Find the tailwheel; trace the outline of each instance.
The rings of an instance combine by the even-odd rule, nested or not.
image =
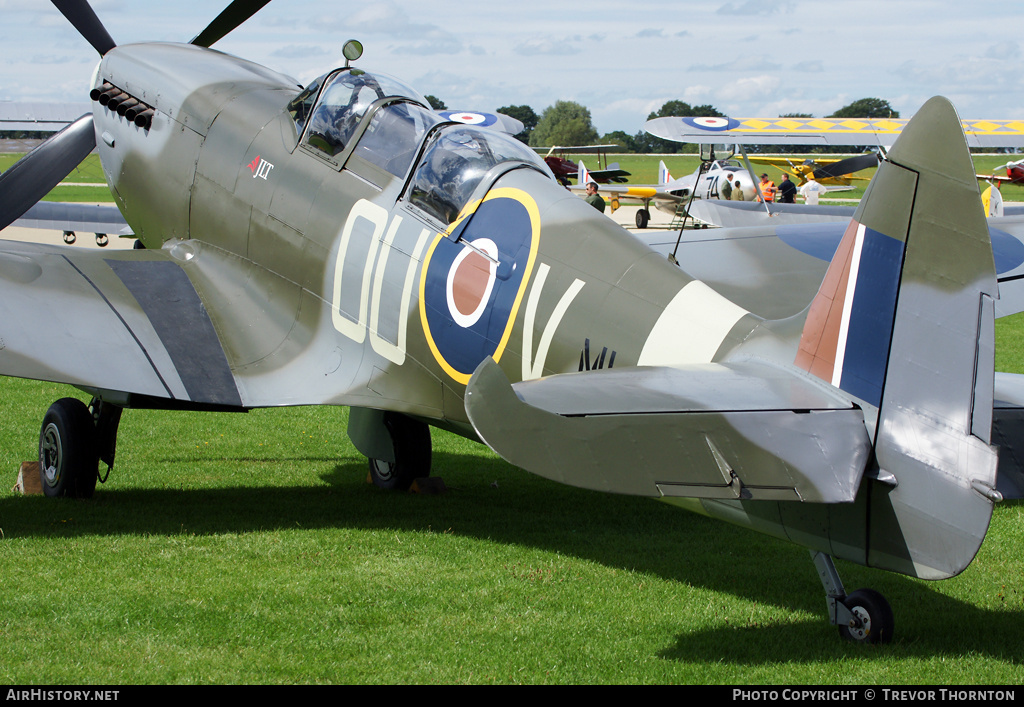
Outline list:
[[[845,625],[840,623],[837,628],[844,639],[859,643],[877,644],[890,642],[893,636],[894,620],[892,609],[886,599],[877,591],[870,589],[858,589],[844,598],[841,602],[849,611],[853,618]]]
[[[430,473],[431,459],[431,440],[429,426],[399,413],[387,412],[384,417],[384,423],[391,439],[395,458],[394,462],[373,458],[369,459],[370,476],[374,485],[389,490],[408,490],[415,479],[428,477]]]
[[[74,398],[63,398],[52,404],[44,417],[40,431],[39,450],[40,474],[44,493],[51,497],[90,498],[95,491],[98,469],[98,455],[95,442],[95,426],[88,408],[83,402]]]

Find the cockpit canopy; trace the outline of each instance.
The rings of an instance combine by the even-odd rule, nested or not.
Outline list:
[[[332,157],[344,151],[366,111],[375,101],[390,97],[406,98],[425,107],[429,103],[418,92],[392,77],[382,74],[372,74],[356,69],[341,69],[321,77],[312,83],[289,104],[288,109],[295,121],[298,132],[306,131],[304,139],[305,143]]]
[[[411,203],[445,224],[454,222],[484,177],[499,164],[512,162],[529,165],[553,179],[550,170],[537,154],[517,140],[493,129],[459,124],[446,124],[438,114],[428,108],[426,99],[394,78],[355,69],[339,69],[316,80],[287,105],[303,145],[314,153],[331,160],[349,148],[352,139],[359,139],[351,153],[399,178],[405,178],[417,155],[422,154],[405,194]],[[361,134],[358,129],[365,118],[369,122]],[[366,114],[376,104],[371,116]]]
[[[551,177],[550,170],[535,152],[513,138],[489,129],[462,125],[447,125],[430,135],[409,187],[409,201],[447,224],[454,222],[485,175],[498,164],[509,162],[527,163]]]

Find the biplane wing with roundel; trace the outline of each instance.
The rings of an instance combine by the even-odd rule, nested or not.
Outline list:
[[[644,130],[654,136],[671,141],[693,143],[709,143],[822,146],[827,145],[844,146],[848,145],[890,147],[908,123],[908,119],[796,118],[719,118],[682,116],[656,118],[645,122]],[[970,147],[1024,147],[1024,120],[1010,119],[984,120],[963,120],[961,126]]]

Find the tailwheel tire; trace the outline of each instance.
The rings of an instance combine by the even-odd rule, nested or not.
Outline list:
[[[384,415],[384,424],[390,435],[395,454],[395,462],[369,458],[369,466],[371,479],[374,485],[387,490],[408,490],[415,479],[429,477],[431,464],[431,440],[429,426],[398,413],[389,412]]]
[[[645,229],[649,223],[650,213],[645,209],[641,208],[636,213],[635,223],[638,229]]]
[[[52,404],[44,417],[40,431],[39,452],[40,474],[44,493],[51,497],[92,498],[97,481],[98,458],[95,446],[95,426],[87,406],[80,400],[73,398],[63,398]]]
[[[890,642],[893,636],[894,620],[892,610],[888,602],[879,592],[869,589],[858,589],[847,596],[842,602],[858,620],[859,625],[847,626],[840,625],[837,630],[844,639],[859,643],[877,644]]]

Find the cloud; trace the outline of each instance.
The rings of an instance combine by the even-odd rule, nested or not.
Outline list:
[[[297,45],[293,44],[284,46],[271,52],[271,56],[287,59],[304,59],[308,58],[312,59],[323,56],[328,53],[322,47],[315,45]]]
[[[394,3],[389,1],[368,4],[345,18],[345,25],[351,31],[370,34],[381,34],[396,38],[413,38],[436,34],[443,32],[437,25],[411,22],[407,14]]]
[[[762,14],[771,14],[777,12],[777,8],[772,5],[767,5],[764,3],[749,0],[746,2],[734,5],[731,1],[719,8],[715,13],[721,15],[737,15],[746,16]]]
[[[393,47],[393,53],[401,55],[418,55],[422,56],[437,55],[448,55],[460,52],[463,48],[460,42],[444,39],[435,41],[422,41],[404,45],[397,45]]]
[[[820,73],[824,72],[824,66],[822,60],[807,60],[800,62],[792,67],[794,71],[798,71],[812,73]]]
[[[776,93],[782,81],[777,76],[769,75],[746,77],[722,86],[716,93],[717,100],[734,101],[742,100],[747,102],[766,96],[771,96]]]
[[[528,40],[519,44],[514,47],[514,51],[519,54],[526,56],[549,55],[571,55],[580,53],[580,49],[570,44],[563,39],[549,38],[536,38]]]
[[[1002,60],[1016,60],[1020,58],[1020,45],[1015,41],[1009,40],[990,46],[987,50],[984,56],[987,58]]]
[[[689,67],[688,71],[693,72],[707,71],[714,72],[739,72],[756,70],[761,71],[778,71],[783,68],[780,64],[769,62],[764,56],[749,56],[742,53],[733,60],[725,63],[712,65],[706,64],[697,64]],[[736,52],[729,52],[735,55]]]

